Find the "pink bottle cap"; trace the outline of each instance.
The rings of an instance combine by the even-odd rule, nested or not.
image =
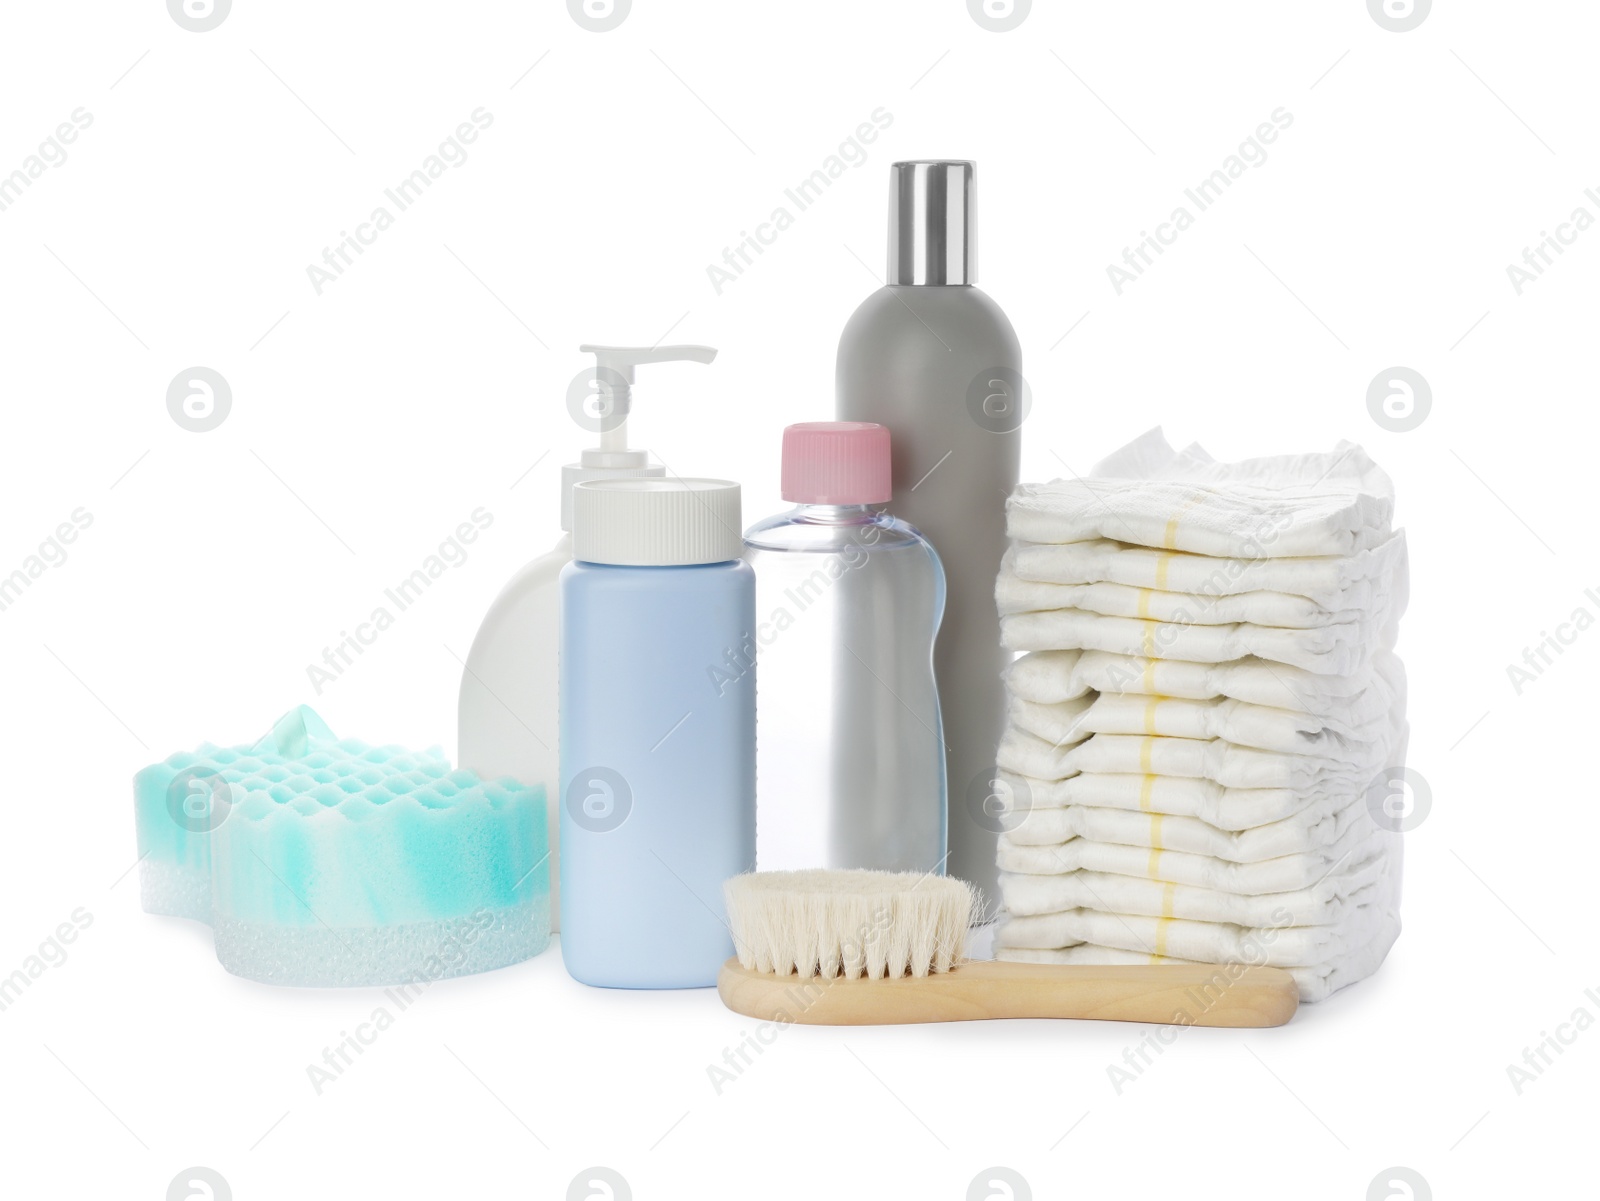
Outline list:
[[[786,500],[804,504],[880,504],[891,500],[890,430],[880,424],[856,422],[814,422],[789,425],[784,431],[782,447],[782,496]]]

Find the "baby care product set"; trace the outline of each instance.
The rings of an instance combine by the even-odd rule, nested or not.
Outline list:
[[[1269,1026],[1377,969],[1398,935],[1401,837],[1391,798],[1405,771],[1405,674],[1393,648],[1407,596],[1407,558],[1387,476],[1358,448],[1226,464],[1148,433],[1082,478],[1018,486],[1021,430],[1031,402],[1012,325],[976,284],[974,163],[923,160],[892,165],[887,282],[849,317],[837,352],[835,420],[790,424],[780,446],[782,497],[795,507],[746,526],[737,482],[672,475],[627,441],[639,366],[714,360],[711,347],[582,345],[595,361],[566,399],[599,442],[561,472],[561,542],[510,580],[483,619],[460,680],[458,769],[441,754],[338,738],[312,710],[292,709],[259,741],[174,754],[134,778],[143,908],[209,923],[224,967],[259,981],[300,985],[416,984],[511,965],[542,952],[557,929],[566,970],[585,985],[634,989],[712,987],[732,1010],[765,1020],[840,1025],[1058,1016],[1217,1026]],[[992,922],[996,961],[967,960],[969,927]]]

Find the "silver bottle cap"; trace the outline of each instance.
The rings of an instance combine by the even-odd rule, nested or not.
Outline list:
[[[955,160],[923,160],[892,163],[887,283],[894,285],[968,285],[976,283],[974,188],[975,162]]]

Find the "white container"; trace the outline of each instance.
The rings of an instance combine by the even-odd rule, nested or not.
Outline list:
[[[460,765],[488,779],[508,776],[544,789],[549,839],[552,929],[558,929],[560,769],[559,764],[559,712],[560,572],[572,559],[572,498],[574,486],[586,480],[663,477],[664,468],[649,463],[647,451],[628,449],[626,426],[636,365],[670,361],[712,362],[717,352],[710,347],[677,345],[652,348],[615,347],[584,344],[579,351],[596,354],[596,368],[577,379],[569,404],[578,423],[601,436],[601,446],[583,451],[580,462],[563,467],[560,527],[566,532],[551,551],[524,566],[502,589],[479,628],[465,664],[458,703],[458,756]]]

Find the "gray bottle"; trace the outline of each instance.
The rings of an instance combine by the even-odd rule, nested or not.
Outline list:
[[[887,285],[867,298],[848,321],[840,340],[836,379],[838,419],[880,423],[892,431],[894,495],[889,510],[924,534],[934,545],[947,575],[947,603],[934,654],[947,757],[949,872],[982,888],[991,915],[998,904],[996,835],[1021,818],[996,780],[995,756],[1006,716],[1002,672],[1012,657],[1001,648],[994,589],[1005,545],[1005,502],[1018,480],[1021,426],[1028,404],[1017,337],[1001,308],[975,285],[974,163],[965,161],[913,161],[892,164]]]

